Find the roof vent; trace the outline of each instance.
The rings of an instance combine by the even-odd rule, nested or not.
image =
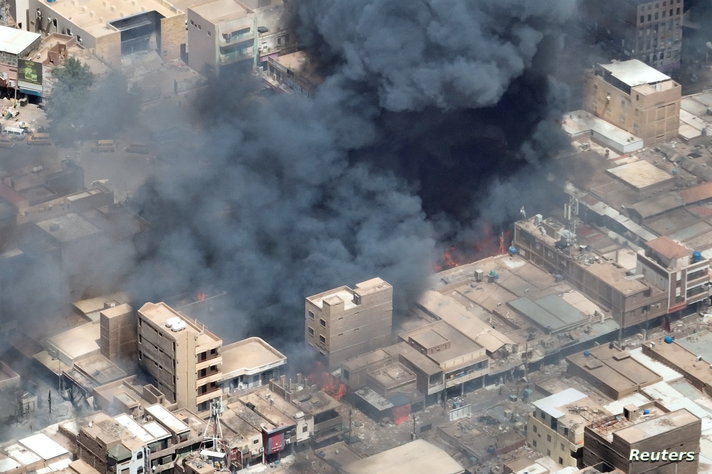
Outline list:
[[[186,323],[182,320],[178,319],[179,320],[172,324],[171,331],[174,332],[178,332],[185,329],[187,327]]]
[[[171,328],[177,323],[180,321],[181,321],[179,317],[171,317],[173,318],[169,318],[165,323],[165,327],[170,328]]]

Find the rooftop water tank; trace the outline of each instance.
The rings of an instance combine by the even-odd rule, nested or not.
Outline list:
[[[588,351],[584,351],[583,354],[586,357],[590,357],[591,353]]]
[[[650,414],[650,410],[648,409],[644,409],[643,412],[644,415],[646,415]]]
[[[518,252],[517,248],[513,246],[511,246],[508,248],[508,252],[510,256],[513,256],[517,254]]]
[[[673,343],[674,340],[672,336],[665,336],[664,338],[664,342],[667,344],[669,344]]]
[[[700,251],[693,251],[692,254],[692,261],[694,262],[698,262],[702,260],[703,259],[702,254]]]

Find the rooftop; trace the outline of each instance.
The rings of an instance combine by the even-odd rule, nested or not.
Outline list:
[[[439,321],[425,325],[412,331],[406,332],[399,335],[402,340],[407,342],[411,339],[425,348],[436,347],[444,343],[449,343],[448,347],[438,350],[426,355],[430,359],[436,362],[444,369],[450,370],[462,364],[458,362],[465,355],[471,354],[483,350],[483,347],[466,337],[444,321]],[[475,364],[476,359],[468,359],[465,365]],[[481,358],[486,359],[484,353]]]
[[[585,398],[587,397],[587,395],[573,388],[568,389],[538,400],[532,403],[534,406],[554,418],[559,418],[565,415],[565,412],[561,411],[560,408]]]
[[[4,26],[0,26],[0,51],[15,55],[19,55],[41,37],[40,34],[27,31],[20,29]]]
[[[51,337],[47,340],[48,350],[58,350],[64,357],[64,362],[70,363],[83,356],[99,351],[98,341],[100,337],[100,325],[98,321],[96,322],[89,322],[65,331]]]
[[[189,9],[211,23],[215,23],[245,18],[251,11],[239,3],[234,0],[215,0]]]
[[[99,228],[78,214],[72,213],[71,213],[37,222],[37,226],[39,227],[62,243],[66,243],[74,241],[78,239],[93,236],[102,232]]]
[[[167,1],[155,0],[113,0],[109,2],[102,0],[83,0],[80,5],[79,0],[56,0],[52,2],[43,2],[43,5],[70,21],[93,36],[98,37],[119,31],[108,23],[115,20],[133,16],[146,12],[155,11],[163,17],[172,17],[181,13]]]
[[[222,366],[223,380],[229,380],[244,374],[250,375],[262,372],[286,364],[287,357],[260,338],[256,337],[251,337],[225,346],[221,349],[221,353],[223,361]]]
[[[156,404],[146,408],[146,412],[150,414],[154,419],[174,434],[184,433],[190,430],[189,426],[184,423],[174,415],[161,405]]]
[[[641,190],[657,184],[668,182],[673,179],[673,176],[665,171],[644,160],[638,160],[622,165],[608,169],[607,172],[620,179],[629,185],[639,190]]]
[[[681,244],[673,240],[666,236],[662,236],[649,241],[645,244],[652,250],[666,258],[673,259],[685,257],[691,255],[691,251]]]
[[[608,64],[601,64],[600,67],[611,73],[614,77],[630,87],[646,84],[650,84],[670,80],[670,77],[640,61],[636,59],[625,61],[615,62]]]
[[[386,474],[406,473],[413,474],[457,474],[465,472],[462,466],[458,463],[443,450],[425,440],[419,439],[382,452],[347,465],[342,469],[349,474],[369,474],[373,473]]]
[[[19,440],[19,443],[31,450],[45,460],[50,460],[69,453],[67,450],[43,433],[39,433]]]
[[[619,430],[614,433],[614,437],[618,437],[631,444],[667,432],[692,423],[699,423],[700,420],[686,409],[682,409],[651,419],[647,420]]]
[[[163,302],[155,303],[147,302],[139,309],[139,313],[156,325],[160,327],[163,333],[169,338],[186,331],[196,338],[196,351],[204,347],[216,347],[222,345],[222,340],[197,322],[192,320],[183,314],[175,310]],[[178,318],[186,324],[185,329],[178,332],[174,332],[166,327],[166,322],[173,318]]]

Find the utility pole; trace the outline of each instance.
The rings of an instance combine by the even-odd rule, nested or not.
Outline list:
[[[348,444],[351,444],[352,440],[352,409],[349,409],[349,420],[348,439]]]
[[[48,392],[48,406],[49,412],[51,415],[52,411],[52,401],[51,388]]]

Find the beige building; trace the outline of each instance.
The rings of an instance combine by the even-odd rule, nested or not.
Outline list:
[[[534,402],[535,411],[528,416],[527,433],[527,443],[541,454],[549,456],[561,466],[572,467],[577,467],[582,454],[584,434],[584,427],[588,424],[610,414],[585,394],[572,388],[557,393]]]
[[[682,244],[666,236],[647,241],[645,251],[638,254],[637,267],[636,273],[644,275],[645,279],[657,287],[666,291],[667,297],[666,312],[671,313],[706,299],[710,297],[709,282],[709,260],[703,257],[702,253],[693,251]]]
[[[222,340],[203,326],[162,303],[145,303],[138,311],[138,355],[141,366],[153,377],[156,386],[168,399],[177,403],[180,407],[205,411],[209,409],[210,402],[223,394],[220,386],[221,376],[222,357],[220,352]]]
[[[293,50],[296,43],[294,35],[290,35],[281,25],[283,6],[282,0],[213,0],[187,10],[188,47],[188,64],[198,72],[218,75],[227,68],[253,68],[266,61],[268,57],[275,56],[287,50]]]
[[[75,37],[78,44],[90,50],[107,63],[116,65],[120,60],[121,56],[139,51],[157,51],[164,60],[178,59],[186,46],[185,12],[167,0],[113,0],[109,3],[105,0],[88,0],[80,2],[76,0],[58,0],[51,2],[39,0],[29,0],[29,9],[27,29],[32,32],[48,34],[57,33]]]
[[[692,474],[698,472],[700,451],[701,420],[686,409],[680,409],[663,415],[660,410],[653,408],[643,410],[632,407],[621,415],[604,418],[585,428],[583,456],[584,465],[596,467],[605,472],[617,468],[629,474],[656,473],[664,473]]]
[[[586,110],[644,140],[644,146],[669,141],[678,135],[681,94],[681,86],[666,75],[638,60],[632,60],[598,65],[586,75],[584,106]]]
[[[344,286],[305,298],[305,339],[308,345],[325,357],[329,369],[334,369],[347,359],[386,345],[390,342],[392,329],[393,291],[392,286],[380,278],[374,278],[358,284],[354,289]]]

